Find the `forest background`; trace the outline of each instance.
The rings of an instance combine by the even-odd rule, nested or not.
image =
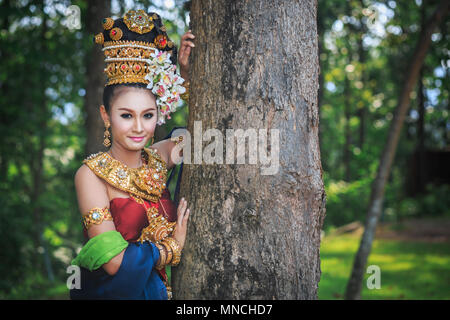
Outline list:
[[[0,6],[0,232],[2,239],[0,254],[0,273],[8,276],[0,278],[0,299],[67,299],[66,268],[80,247],[83,239],[73,180],[74,174],[86,156],[85,100],[89,52],[93,45],[92,36],[86,30],[87,1],[3,1]],[[358,246],[369,201],[370,191],[387,137],[390,122],[399,98],[409,61],[425,21],[436,8],[438,1],[408,1],[318,0],[319,59],[321,72],[319,95],[321,156],[327,201],[321,251],[322,278],[319,284],[319,299],[342,299],[352,267],[352,260]],[[450,171],[449,71],[450,63],[449,28],[450,22],[447,17],[436,29],[416,86],[410,95],[411,101],[387,186],[380,223],[369,264],[379,265],[382,271],[382,287],[374,290],[363,286],[363,299],[450,299]],[[122,16],[129,9],[140,8],[161,13],[170,36],[178,45],[180,37],[189,28],[189,1],[175,0],[133,1],[119,1],[111,0],[112,17]],[[188,105],[184,105],[159,131],[160,137],[175,127],[187,125]],[[79,24],[70,19],[69,6],[74,4],[80,11]],[[168,189],[173,193],[178,170]],[[104,14],[98,12],[99,33]]]

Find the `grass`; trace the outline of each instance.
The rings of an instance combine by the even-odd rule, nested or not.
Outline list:
[[[450,243],[407,242],[395,240],[375,239],[367,265],[377,265],[380,269],[381,289],[368,289],[367,282],[372,273],[365,274],[361,299],[450,299]],[[347,283],[353,264],[353,260],[359,245],[360,237],[354,235],[326,236],[322,241],[320,254],[322,275],[319,284],[318,299],[343,299]]]

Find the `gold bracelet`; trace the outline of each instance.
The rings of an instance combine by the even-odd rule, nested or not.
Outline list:
[[[161,245],[157,243],[155,243],[155,245],[158,249],[160,253],[159,263],[154,267],[158,270],[162,270],[167,263],[167,256],[165,248]]]
[[[165,243],[166,241],[169,245],[171,247],[173,256],[171,262],[170,260],[170,265],[174,266],[178,265],[181,259],[181,249],[178,243],[174,238],[170,237],[166,237],[164,240]]]
[[[84,225],[87,231],[93,224],[99,224],[106,220],[112,221],[113,219],[110,212],[108,207],[103,208],[99,208],[95,207],[88,212],[88,214],[83,216],[82,219]]]
[[[172,249],[169,244],[163,241],[164,242],[161,242],[165,248],[167,253],[167,257],[165,263],[166,265],[170,264],[173,258],[173,253]]]
[[[182,94],[180,94],[180,97],[187,102],[189,102],[189,95],[190,81],[186,81],[181,85],[185,88],[185,92]]]
[[[178,145],[181,142],[183,141],[183,137],[181,134],[180,136],[172,137],[169,139],[176,144],[174,145]]]

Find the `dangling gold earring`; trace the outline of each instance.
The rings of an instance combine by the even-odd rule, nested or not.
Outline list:
[[[111,146],[110,135],[111,137],[109,130],[110,125],[108,121],[106,124],[105,122],[105,126],[104,139],[103,144],[105,147],[109,147]]]
[[[154,136],[152,136],[152,140],[151,141],[150,146],[153,145],[154,140]]]

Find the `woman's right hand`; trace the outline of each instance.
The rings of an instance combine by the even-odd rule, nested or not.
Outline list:
[[[191,30],[189,30],[181,37],[181,41],[180,48],[178,54],[178,60],[180,67],[180,76],[187,81],[189,81],[189,58],[191,50],[191,48],[195,47],[193,40],[196,37],[192,34]]]
[[[187,202],[183,197],[180,201],[177,211],[177,221],[175,229],[173,233],[173,238],[177,241],[180,246],[180,249],[183,249],[185,242],[186,235],[187,229],[187,224],[190,212],[190,209],[187,209]]]

